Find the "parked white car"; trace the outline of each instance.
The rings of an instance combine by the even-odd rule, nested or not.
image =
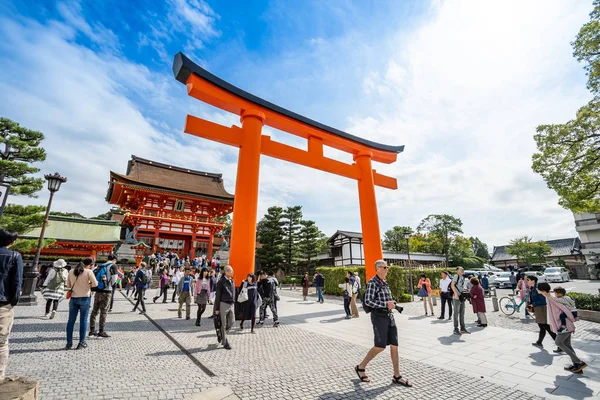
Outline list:
[[[488,264],[484,264],[484,266],[485,270],[495,272],[503,272],[505,271],[499,268]]]
[[[565,268],[559,267],[551,267],[544,270],[544,275],[548,282],[568,282],[570,279],[569,271]]]
[[[511,273],[509,272],[502,272],[504,273],[495,274],[496,278],[493,285],[499,288],[504,288],[504,287],[508,288],[512,288],[512,286],[510,280]]]
[[[524,273],[526,277],[532,275],[536,276],[538,279],[538,283],[547,282],[548,282],[547,277],[542,272],[538,271],[525,271]]]

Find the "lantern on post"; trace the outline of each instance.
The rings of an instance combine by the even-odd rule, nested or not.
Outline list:
[[[151,249],[151,247],[149,246],[144,242],[141,241],[135,245],[130,247],[135,251],[136,266],[139,266],[147,250]]]

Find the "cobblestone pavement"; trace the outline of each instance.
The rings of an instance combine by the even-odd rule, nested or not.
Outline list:
[[[454,360],[468,360],[471,352],[465,351],[467,342],[458,339],[447,343],[434,337],[419,339],[420,332],[431,331],[426,322],[401,315],[401,342],[406,342],[408,347],[401,347],[401,373],[416,382],[412,389],[391,385],[392,370],[388,351],[381,354],[369,365],[368,372],[375,382],[360,385],[353,369],[372,344],[372,332],[367,318],[345,321],[337,305],[302,302],[285,292],[279,305],[282,326],[274,329],[269,322],[254,334],[234,328],[230,336],[233,350],[227,351],[217,345],[211,319],[203,319],[201,327],[194,327],[194,320],[177,319],[176,303],[148,304],[148,317],[131,312],[132,304],[117,291],[114,309],[109,315],[106,328],[111,337],[106,339],[88,338],[88,348],[80,351],[64,351],[67,303],[61,302],[56,318],[52,320],[43,319],[43,304],[36,307],[17,307],[15,324],[10,340],[11,352],[8,373],[28,376],[40,381],[40,399],[180,399],[210,387],[230,386],[236,395],[245,400],[264,399],[438,399],[442,397],[474,399],[538,399],[544,397],[559,397],[544,394],[561,389],[563,385],[579,388],[578,383],[568,381],[571,376],[562,377],[540,374],[542,380],[552,379],[547,390],[528,390],[519,379],[534,375],[533,371],[518,375],[498,376],[494,366],[475,365],[484,361],[480,358],[455,367]],[[495,358],[508,371],[514,363],[501,359],[502,355],[491,348],[485,359]],[[600,395],[600,385],[584,379],[586,385],[583,394]],[[468,337],[474,347],[485,335]],[[437,358],[437,362],[423,360],[424,355]],[[416,338],[410,338],[409,328],[416,331]],[[594,359],[591,353],[584,352],[590,362]],[[422,346],[420,352],[409,346]],[[147,296],[150,300],[153,294],[150,290]],[[508,352],[516,349],[504,346]],[[450,351],[439,352],[432,348]]]
[[[538,332],[538,327],[533,318],[525,319],[524,308],[522,308],[520,313],[516,313],[511,316],[507,316],[500,311],[494,312],[491,298],[486,298],[486,302],[488,325],[498,327],[522,331]],[[593,322],[580,320],[576,325],[576,332],[575,337],[579,339],[600,341],[600,324]],[[415,295],[415,301],[410,303],[402,303],[405,313],[412,316],[421,316],[425,318],[424,313],[423,302]],[[302,294],[301,289],[289,290],[286,288],[282,289],[286,295],[302,298]],[[472,307],[468,302],[465,314],[467,322],[471,318],[476,319],[472,311]],[[338,296],[325,295],[326,300],[343,304],[343,299]],[[441,301],[438,297],[437,304],[434,308],[436,317],[440,316],[441,308]],[[309,295],[309,299],[316,299],[315,288],[310,288]],[[499,299],[504,296],[499,293]],[[446,310],[446,317],[448,317],[448,310]]]

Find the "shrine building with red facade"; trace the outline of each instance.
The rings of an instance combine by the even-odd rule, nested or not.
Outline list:
[[[234,196],[225,190],[221,174],[197,171],[156,162],[133,156],[127,166],[125,175],[111,171],[109,186],[106,199],[109,203],[117,206],[123,211],[119,217],[113,213],[113,218],[117,217],[128,234],[125,239],[131,242],[145,242],[154,252],[174,251],[182,257],[188,255],[192,258],[201,254],[213,255],[216,250],[215,244],[222,241],[214,236],[224,228],[224,224],[217,219],[232,212]]]

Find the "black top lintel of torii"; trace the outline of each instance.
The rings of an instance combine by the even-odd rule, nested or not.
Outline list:
[[[180,52],[175,55],[173,66],[173,72],[176,79],[181,83],[185,84],[192,73],[204,80],[232,94],[257,105],[300,122],[340,137],[377,150],[396,153],[404,152],[404,145],[397,146],[387,145],[371,141],[328,126],[293,112],[276,105],[243,90],[227,82],[204,69],[192,61],[182,53]]]

